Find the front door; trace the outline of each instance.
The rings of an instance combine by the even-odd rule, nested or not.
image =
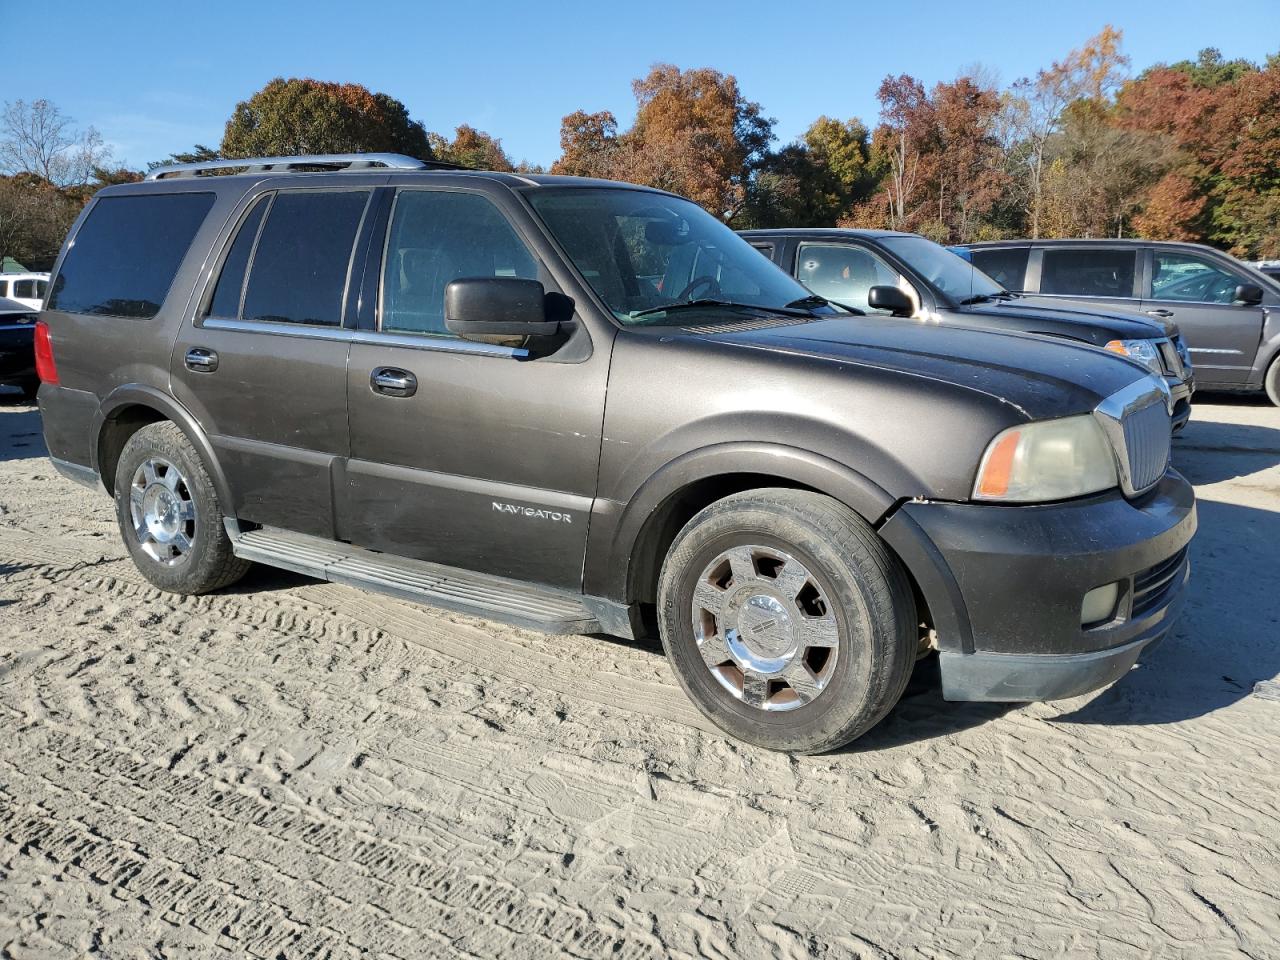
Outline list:
[[[1177,324],[1190,352],[1198,380],[1203,384],[1244,385],[1248,381],[1261,337],[1264,319],[1264,307],[1235,303],[1235,287],[1255,282],[1206,257],[1158,248],[1153,251],[1151,292],[1142,305],[1148,313],[1169,319]]]
[[[193,323],[183,327],[170,364],[174,393],[206,429],[232,490],[231,512],[240,519],[326,537],[334,536],[332,474],[347,450],[346,365],[349,345],[343,329],[344,304],[352,255],[371,189],[282,190],[257,197],[240,219],[238,229],[228,245],[216,282],[206,291]]]
[[[367,283],[378,288],[376,328],[352,342],[347,383],[351,441],[339,515],[339,537],[361,546],[466,569],[565,588],[580,589],[588,521],[595,493],[608,362],[608,344],[591,345],[583,328],[561,350],[537,358],[516,347],[460,340],[445,329],[444,290],[454,278],[501,277],[538,278],[551,293],[558,289],[517,228],[486,194],[467,190],[408,188],[398,191],[392,207],[384,253],[366,273]]]

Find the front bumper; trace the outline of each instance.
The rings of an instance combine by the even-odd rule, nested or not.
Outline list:
[[[882,533],[915,575],[938,631],[944,698],[951,700],[1024,701],[1073,697],[1113,682],[1170,629],[1180,609],[1190,571],[1186,548],[1196,529],[1195,494],[1184,478],[1171,469],[1152,491],[1131,502],[1117,492],[1055,504],[1027,506],[908,502],[882,528]],[[1087,629],[1081,626],[1081,603],[1088,590],[1119,582],[1120,596],[1112,620]]]

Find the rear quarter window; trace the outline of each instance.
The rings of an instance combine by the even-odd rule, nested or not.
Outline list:
[[[55,279],[48,309],[73,313],[147,319],[160,311],[180,264],[215,200],[214,193],[144,194],[104,198],[97,201],[78,231]]]

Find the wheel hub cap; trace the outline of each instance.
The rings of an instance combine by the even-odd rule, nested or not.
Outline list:
[[[146,460],[136,470],[130,486],[130,515],[137,540],[143,551],[155,561],[168,565],[178,562],[190,551],[195,533],[195,509],[186,480],[172,463],[159,457]]]
[[[692,607],[694,633],[705,665],[725,689],[745,703],[763,710],[789,710],[808,704],[824,690],[832,675],[839,654],[839,633],[833,610],[820,584],[799,560],[781,551],[758,546],[735,547],[717,556],[704,570],[696,586]]]

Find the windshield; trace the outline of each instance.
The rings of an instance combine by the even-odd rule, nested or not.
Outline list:
[[[748,308],[784,309],[801,301],[812,307],[812,295],[722,223],[688,200],[647,191],[611,188],[541,188],[527,193],[530,203],[582,275],[622,324],[637,325],[689,324],[699,312],[723,314],[725,309]]]
[[[879,241],[945,296],[957,302],[973,299],[999,296],[1006,293],[1005,289],[969,262],[936,243],[920,236],[888,236]]]

